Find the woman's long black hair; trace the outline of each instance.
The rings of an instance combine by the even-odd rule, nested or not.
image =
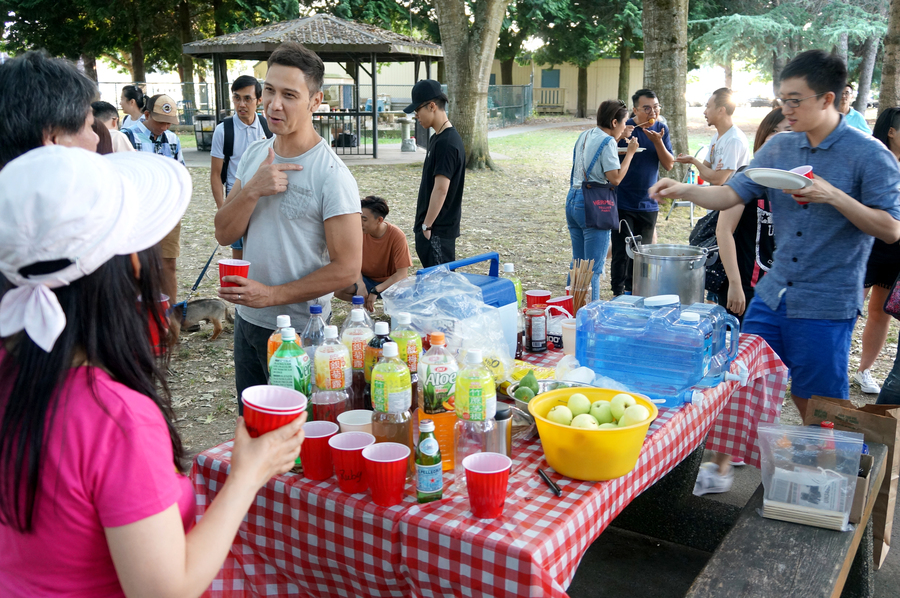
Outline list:
[[[891,127],[900,133],[900,107],[891,107],[884,110],[877,119],[873,129],[873,136],[881,141],[886,147],[890,149],[889,139],[888,134]]]
[[[160,292],[160,263],[157,249],[153,248],[140,253],[141,270],[139,282],[135,277],[130,256],[115,256],[92,274],[54,291],[66,316],[66,326],[49,353],[43,351],[24,333],[5,340],[7,351],[0,368],[0,523],[24,533],[35,529],[34,513],[39,491],[41,470],[47,432],[52,430],[64,384],[76,357],[83,355],[85,363],[105,369],[114,380],[150,398],[161,410],[168,426],[176,468],[185,472],[185,451],[175,426],[169,393],[161,367],[153,353],[147,324],[149,317],[161,325],[161,316],[156,308]],[[19,271],[24,275],[46,272],[46,264],[34,264]]]
[[[145,95],[141,89],[141,88],[135,85],[128,85],[123,87],[122,94],[129,100],[134,100],[138,109],[143,110],[146,103],[145,99]]]

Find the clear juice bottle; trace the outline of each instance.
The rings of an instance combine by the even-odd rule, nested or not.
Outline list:
[[[378,442],[396,442],[410,447],[410,472],[414,467],[414,454],[412,417],[410,413],[411,395],[410,375],[407,366],[399,359],[397,343],[385,342],[382,348],[382,357],[372,370],[371,392],[373,411],[372,432]]]
[[[505,263],[503,266],[503,278],[507,278],[513,282],[515,289],[517,300],[518,309],[522,310],[523,304],[523,289],[521,281],[515,274],[514,263]]]
[[[446,348],[445,335],[440,332],[434,332],[429,337],[430,348],[421,359],[420,368],[422,373],[419,386],[419,401],[418,418],[420,422],[426,419],[433,420],[435,427],[435,436],[442,448],[442,461],[444,471],[452,471],[454,467],[454,427],[456,422],[455,403],[457,377],[459,368],[456,360]]]
[[[411,411],[415,412],[418,406],[418,385],[419,381],[418,366],[422,351],[422,338],[411,326],[411,315],[406,312],[400,312],[397,316],[397,327],[390,334],[391,339],[397,343],[401,361],[405,362],[410,371],[412,391],[412,402]]]
[[[330,421],[337,423],[337,416],[349,408],[350,399],[348,390],[351,382],[352,374],[351,361],[349,351],[345,345],[337,339],[338,332],[336,326],[324,326],[324,342],[316,351],[314,360],[315,382],[315,389],[312,399],[312,419]]]
[[[342,341],[348,349],[351,358],[352,378],[349,392],[351,403],[351,409],[363,409],[366,385],[365,374],[365,350],[369,341],[374,335],[372,328],[366,325],[364,309],[352,309],[349,321],[342,334]]]
[[[355,295],[352,297],[351,316],[352,314],[352,310],[361,310],[365,324],[374,330],[374,321],[365,309],[364,304],[365,301],[363,297],[359,295]],[[351,326],[351,318],[346,318],[340,331],[342,337],[344,332]]]
[[[462,463],[463,459],[472,454],[486,451],[489,439],[495,428],[494,416],[496,412],[496,388],[494,379],[490,371],[482,364],[482,350],[472,349],[466,354],[465,365],[457,376],[455,406],[457,419],[454,429],[454,433],[455,489],[461,492],[465,490],[465,473]]]
[[[290,316],[286,315],[279,315],[276,319],[276,329],[270,336],[267,343],[267,363],[270,361],[275,352],[282,343],[281,334],[282,329],[286,328],[291,326]]]
[[[288,327],[281,330],[282,343],[269,362],[269,384],[293,389],[302,393],[306,396],[310,397],[311,373],[311,365],[308,355],[296,342],[296,334],[294,328]]]

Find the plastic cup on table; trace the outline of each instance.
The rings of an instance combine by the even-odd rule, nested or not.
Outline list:
[[[790,172],[803,176],[811,180],[814,179],[813,171],[813,167],[808,165],[804,165],[790,170]],[[799,198],[803,196],[792,195],[799,205],[806,205],[811,202],[803,201],[797,198]]]
[[[569,316],[574,316],[574,297],[570,295],[550,299],[546,302],[549,307],[556,307],[565,310]]]
[[[373,411],[363,410],[357,410],[345,411],[337,416],[337,421],[340,426],[341,432],[351,432],[355,431],[359,432],[372,433],[372,421]]]
[[[526,307],[532,307],[539,304],[546,304],[551,297],[551,292],[544,290],[530,290],[525,292],[526,303]]]
[[[487,452],[470,455],[463,460],[469,497],[470,506],[474,517],[482,519],[495,519],[501,516],[507,495],[509,478],[512,462],[510,458],[503,454]]]
[[[304,423],[305,440],[301,446],[300,457],[305,477],[315,481],[322,481],[331,477],[333,473],[333,460],[331,450],[328,441],[340,431],[338,425],[332,422],[324,421],[314,421]]]
[[[329,438],[328,442],[331,450],[335,473],[340,489],[344,492],[352,494],[365,492],[368,486],[365,473],[365,461],[362,454],[364,449],[375,443],[375,436],[364,432],[343,432]]]
[[[565,355],[575,355],[576,343],[576,321],[574,318],[570,318],[562,322],[562,333],[563,351]]]
[[[218,261],[220,284],[221,287],[235,287],[240,285],[230,282],[225,282],[221,279],[226,276],[239,276],[247,278],[249,274],[249,270],[250,262],[244,260],[230,259],[224,259]]]
[[[255,438],[288,424],[298,418],[306,410],[307,404],[306,396],[295,390],[282,387],[265,385],[246,387],[241,396],[244,407],[244,418],[250,436]]]
[[[367,447],[361,452],[365,462],[366,480],[372,494],[373,502],[377,505],[384,507],[390,507],[398,504],[402,501],[409,464],[410,448],[403,444],[388,442],[382,442]]]

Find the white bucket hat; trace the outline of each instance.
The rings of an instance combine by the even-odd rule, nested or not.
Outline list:
[[[113,153],[104,156],[82,149],[57,146],[47,146],[32,150],[8,163],[0,173],[0,271],[15,288],[8,290],[0,301],[0,337],[7,337],[24,330],[39,347],[49,352],[66,325],[65,315],[53,290],[92,273],[113,257],[142,251],[156,244],[177,225],[189,204],[192,188],[190,175],[180,163],[167,157],[138,152]],[[19,270],[29,265],[68,259],[72,263],[50,274],[23,276]]]

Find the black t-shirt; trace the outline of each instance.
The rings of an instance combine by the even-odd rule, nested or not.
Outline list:
[[[772,266],[775,243],[771,207],[768,198],[759,198],[747,202],[734,234],[737,259],[742,286],[748,288],[754,288],[758,282]]]
[[[449,127],[440,134],[432,136],[424,163],[418,196],[414,228],[414,232],[420,232],[425,219],[437,175],[443,175],[450,180],[449,188],[442,208],[432,226],[433,233],[440,237],[455,238],[460,235],[461,208],[465,175],[465,150],[461,137],[454,127]]]

